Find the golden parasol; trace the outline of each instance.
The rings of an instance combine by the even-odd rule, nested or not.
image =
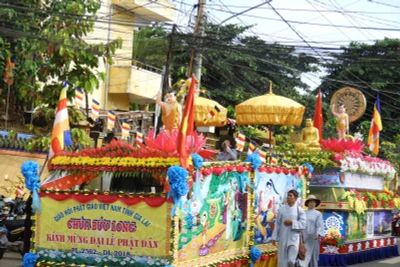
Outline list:
[[[305,108],[304,106],[288,98],[282,96],[276,95],[272,93],[272,82],[270,82],[270,92],[264,95],[252,98],[236,106],[236,120],[238,125],[269,125],[269,144],[272,149],[272,125],[299,126],[301,125]]]
[[[194,120],[196,126],[212,126],[221,127],[226,124],[227,116],[227,109],[215,101],[200,96],[196,96],[194,100]]]
[[[276,95],[272,93],[272,83],[270,83],[270,92],[264,95],[252,98],[236,106],[236,120],[238,125],[254,125],[258,124],[267,125],[274,125],[297,126],[301,125],[305,108],[304,106],[288,98],[282,96]]]

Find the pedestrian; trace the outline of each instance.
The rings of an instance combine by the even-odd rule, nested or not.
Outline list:
[[[221,145],[221,151],[218,155],[218,161],[236,161],[237,159],[237,152],[236,150],[232,148],[232,144],[231,144],[230,140],[226,139]]]
[[[298,206],[297,201],[299,194],[296,190],[293,189],[288,191],[287,196],[287,205],[283,206],[279,209],[275,226],[272,237],[272,244],[276,247],[276,241],[279,241],[278,254],[278,267],[292,267],[297,266],[296,263],[300,263],[298,260],[299,244],[301,231],[305,229],[306,223],[306,217],[305,212],[302,208]]]
[[[322,214],[314,208],[318,207],[320,204],[320,200],[313,195],[309,195],[309,196],[305,202],[305,206],[309,208],[305,212],[306,214],[307,224],[304,235],[305,239],[305,243],[307,250],[306,257],[304,261],[304,266],[309,267],[318,267],[318,263],[320,248],[320,240],[324,235],[324,230]]]

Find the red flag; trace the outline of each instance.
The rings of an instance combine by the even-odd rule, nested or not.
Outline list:
[[[183,116],[178,135],[177,144],[177,150],[180,155],[180,158],[182,167],[187,168],[187,159],[189,156],[186,149],[186,142],[187,136],[193,135],[194,129],[194,99],[195,85],[198,83],[193,74],[191,81],[190,87],[188,92],[184,111]]]
[[[14,81],[13,74],[13,69],[15,65],[16,64],[12,62],[10,55],[8,55],[6,65],[4,72],[4,82],[8,84],[10,86],[12,85]]]
[[[322,102],[321,91],[319,88],[315,109],[313,126],[319,130],[319,142],[321,142],[322,138],[322,129],[324,122],[323,123]]]

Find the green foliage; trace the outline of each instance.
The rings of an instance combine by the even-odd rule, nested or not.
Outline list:
[[[85,129],[73,128],[71,130],[72,139],[74,143],[77,143],[83,146],[84,147],[91,147],[92,144],[90,136],[87,135]]]
[[[324,64],[327,75],[322,78],[323,82],[320,86],[324,96],[324,101],[329,102],[334,92],[341,88],[348,86],[361,90],[365,96],[368,104],[366,113],[357,121],[350,124],[350,132],[359,132],[366,136],[369,129],[367,126],[370,121],[373,108],[375,101],[376,93],[380,92],[381,108],[381,115],[384,126],[380,139],[387,139],[392,142],[391,137],[400,131],[400,124],[395,123],[397,119],[399,110],[395,103],[400,101],[400,97],[397,84],[400,79],[400,73],[398,70],[398,63],[400,56],[398,52],[400,48],[400,39],[386,39],[376,41],[374,44],[369,44],[353,42],[348,46],[343,48],[344,52],[332,54],[334,60]]]
[[[0,56],[1,64],[4,64],[4,60],[8,54],[12,54],[16,60],[14,72],[15,81],[13,87],[18,88],[17,97],[24,106],[34,102],[36,107],[45,104],[49,111],[57,106],[60,92],[62,88],[62,82],[68,80],[68,91],[67,95],[69,99],[74,98],[74,89],[79,88],[87,93],[91,93],[99,87],[99,79],[104,80],[106,74],[95,71],[101,59],[105,62],[112,63],[111,55],[122,45],[122,39],[117,39],[105,44],[90,44],[83,39],[92,32],[97,12],[101,6],[101,0],[75,0],[55,1],[47,0],[43,1],[33,0],[27,0],[20,3],[21,9],[17,8],[4,9],[0,11],[9,18],[7,26],[13,34],[3,35],[0,39]],[[47,114],[48,119],[52,116]],[[0,65],[0,69],[5,66]]]

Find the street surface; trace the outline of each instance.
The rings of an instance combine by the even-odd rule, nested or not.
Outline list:
[[[400,257],[395,257],[393,258],[392,258],[381,260],[354,265],[349,265],[352,267],[396,267],[400,266]],[[21,257],[19,253],[13,252],[6,252],[2,260],[0,260],[0,266],[3,267],[19,267],[21,262],[22,257]],[[400,242],[400,239],[398,239],[398,242]]]

